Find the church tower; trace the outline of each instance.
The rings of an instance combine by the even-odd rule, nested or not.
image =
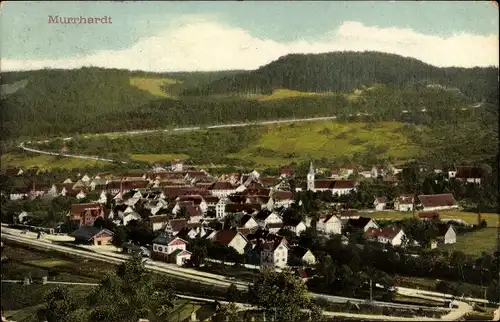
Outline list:
[[[315,189],[314,180],[315,182],[315,170],[312,162],[311,161],[309,171],[307,175],[307,190],[309,190],[314,191]]]

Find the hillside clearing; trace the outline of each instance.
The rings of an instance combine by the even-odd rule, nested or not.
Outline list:
[[[162,88],[166,86],[173,85],[182,84],[183,82],[179,80],[169,78],[151,77],[130,77],[130,84],[142,90],[146,91],[155,96],[160,97],[171,98],[175,96],[170,94]]]
[[[283,99],[300,97],[321,96],[335,95],[334,93],[330,93],[326,92],[325,93],[307,92],[298,91],[286,89],[276,89],[269,95],[262,95],[255,97],[255,99],[261,101],[265,101]]]

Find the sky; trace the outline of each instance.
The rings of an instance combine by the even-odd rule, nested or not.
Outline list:
[[[79,68],[83,66],[92,66],[161,72],[176,71],[205,71],[239,69],[249,70],[257,68],[290,53],[319,53],[337,51],[380,51],[415,58],[439,67],[499,66],[499,24],[498,7],[491,1],[250,1],[171,1],[156,2],[96,1],[82,2],[5,1],[0,9],[0,70],[29,70],[45,68]],[[112,23],[49,23],[50,17],[109,17]]]

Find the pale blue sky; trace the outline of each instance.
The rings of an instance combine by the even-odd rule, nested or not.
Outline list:
[[[6,1],[1,8],[0,40],[2,44],[0,54],[2,59],[21,60],[65,59],[91,54],[101,50],[121,50],[129,48],[143,38],[153,36],[171,26],[172,21],[186,15],[205,15],[226,25],[243,29],[253,37],[284,43],[302,40],[314,42],[329,32],[338,28],[346,21],[361,22],[364,26],[408,28],[420,34],[448,37],[462,33],[485,36],[498,33],[498,11],[491,1],[470,2],[464,1],[441,1],[424,2],[406,1],[384,2],[369,1],[365,2],[319,1],[315,2],[297,1],[273,2],[269,1],[239,2],[177,1],[165,2],[16,2]],[[71,16],[101,16],[106,15],[112,17],[112,24],[102,25],[74,25],[48,24],[48,15]]]

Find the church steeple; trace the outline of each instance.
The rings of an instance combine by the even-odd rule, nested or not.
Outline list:
[[[315,189],[315,183],[314,185],[315,177],[315,172],[314,167],[312,161],[311,161],[310,165],[309,172],[307,175],[307,190],[309,190],[314,191]]]

